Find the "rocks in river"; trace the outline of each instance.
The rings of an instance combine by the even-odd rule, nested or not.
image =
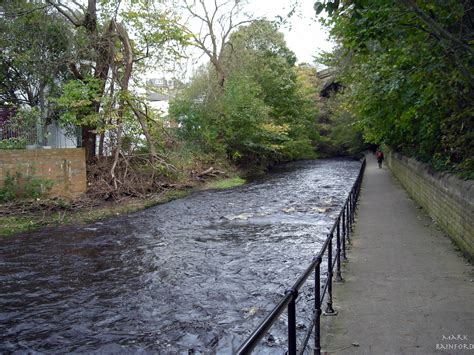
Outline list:
[[[314,207],[311,209],[319,213],[325,213],[329,211],[329,208]]]
[[[276,340],[274,336],[271,334],[269,334],[267,338],[267,339],[264,340],[264,342],[266,345],[271,347],[275,345],[276,344]]]
[[[260,310],[258,307],[254,306],[247,308],[243,308],[242,310],[244,313],[244,318],[246,319],[251,317],[257,314]]]
[[[290,208],[285,208],[281,209],[282,212],[289,213],[295,212],[297,210],[293,207],[288,207]]]
[[[250,213],[241,213],[243,214],[233,215],[227,215],[220,218],[223,219],[230,221],[239,220],[246,220],[254,216]]]

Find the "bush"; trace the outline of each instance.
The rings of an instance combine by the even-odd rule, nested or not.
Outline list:
[[[0,140],[0,150],[23,149],[25,149],[26,145],[26,139],[24,138],[17,138],[13,137],[15,138],[11,138]]]
[[[53,183],[52,180],[36,178],[30,175],[25,175],[19,172],[12,176],[8,171],[3,185],[0,189],[0,202],[8,202],[16,199],[39,198],[45,195],[52,187]]]

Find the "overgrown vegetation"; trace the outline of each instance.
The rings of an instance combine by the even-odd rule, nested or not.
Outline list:
[[[320,82],[315,77],[315,68],[309,65],[296,67],[296,57],[288,48],[276,25],[270,21],[253,18],[245,13],[245,1],[139,1],[87,0],[70,2],[51,0],[29,1],[3,1],[0,7],[0,65],[0,106],[9,113],[9,124],[15,124],[23,130],[29,129],[41,143],[48,138],[44,133],[48,124],[53,124],[67,130],[83,129],[77,143],[85,148],[89,198],[105,201],[123,201],[136,198],[150,198],[170,188],[178,189],[236,176],[236,168],[249,174],[260,173],[275,162],[352,152],[355,146],[352,142],[354,132],[342,133],[349,124],[344,116],[326,122],[338,122],[336,130],[327,127],[319,112],[325,110],[325,104],[318,107]],[[161,71],[160,75],[184,58],[189,47],[198,48],[208,60],[186,85],[178,82],[169,116],[150,107],[144,92],[150,89],[142,79],[151,71]],[[1,141],[4,149],[21,148],[30,141],[13,138]],[[223,181],[222,187],[239,184],[241,179]],[[200,30],[192,28],[193,21],[200,24]],[[4,189],[12,189],[9,179]],[[4,194],[21,197],[19,192]],[[189,15],[191,21],[186,21],[184,14]]]
[[[406,0],[397,2],[357,0],[353,1],[328,1],[315,3],[315,9],[319,12],[326,10],[330,16],[326,23],[330,26],[332,35],[340,47],[326,58],[326,63],[339,68],[339,80],[344,89],[341,105],[355,116],[355,125],[363,132],[366,141],[379,144],[385,144],[405,154],[429,163],[436,169],[456,172],[466,178],[474,178],[474,53],[473,39],[474,27],[472,2],[467,0],[425,1]]]
[[[147,199],[134,198],[123,201],[119,204],[111,202],[109,203],[104,203],[98,200],[85,197],[81,199],[73,201],[64,200],[60,198],[47,198],[11,201],[0,205],[0,237],[8,236],[16,233],[25,232],[42,227],[49,226],[67,225],[72,223],[79,224],[83,224],[97,221],[106,218],[136,211],[159,204],[168,202],[174,199],[183,197],[194,191],[193,187],[181,190],[177,190],[173,188],[169,188]]]
[[[1,188],[0,186],[0,202],[7,202],[22,199],[39,198],[44,196],[49,192],[53,185],[52,180],[37,178],[32,175],[27,175],[17,172],[14,174],[7,172]]]
[[[0,150],[25,149],[26,145],[26,139],[21,137],[17,138],[13,137],[14,138],[11,138],[0,140]]]
[[[242,27],[230,36],[229,44],[222,56],[220,64],[225,74],[226,82],[222,87],[214,66],[205,66],[196,74],[191,83],[171,105],[170,114],[178,123],[180,127],[179,133],[183,140],[202,146],[206,151],[225,156],[235,163],[253,168],[257,167],[262,168],[277,161],[315,157],[314,143],[317,140],[315,102],[305,94],[297,75],[294,55],[287,47],[282,36],[272,24],[266,21],[256,21],[249,25]]]

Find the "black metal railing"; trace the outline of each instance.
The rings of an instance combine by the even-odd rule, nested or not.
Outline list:
[[[288,323],[288,355],[303,354],[314,330],[314,354],[321,354],[321,347],[320,319],[322,312],[321,307],[326,299],[325,315],[332,315],[337,314],[333,307],[332,290],[334,269],[336,273],[335,281],[342,281],[341,260],[347,260],[346,253],[346,247],[350,240],[357,202],[359,196],[366,160],[364,159],[355,182],[343,206],[322,247],[309,266],[290,289],[286,291],[284,296],[275,307],[238,349],[237,354],[249,354],[263,338],[268,331],[279,318],[282,313],[287,309]],[[296,314],[296,303],[300,289],[314,272],[314,306],[312,323],[307,330],[300,345],[297,347]],[[321,266],[326,253],[327,257],[327,278],[321,285]],[[333,257],[333,242],[334,238],[336,242],[335,257]]]

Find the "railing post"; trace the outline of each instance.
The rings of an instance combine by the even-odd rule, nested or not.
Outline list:
[[[340,231],[339,218],[336,223],[337,223],[336,232],[336,276],[335,281],[338,282],[342,282],[343,280],[341,273],[341,248]]]
[[[321,292],[320,277],[321,261],[322,261],[321,257],[318,257],[318,261],[315,270],[315,325],[314,348],[314,355],[321,355],[321,342],[320,319],[322,311],[321,310]]]
[[[343,258],[346,262],[347,259],[346,254],[346,230],[345,211],[345,206],[342,211],[342,216],[341,220],[342,224],[342,244],[343,254]]]
[[[348,245],[351,241],[350,240],[350,222],[349,217],[350,219],[350,214],[349,210],[350,198],[346,206],[346,238]]]
[[[352,215],[351,213],[352,225],[353,225],[355,221],[355,213],[356,205],[356,201],[355,188],[352,193]]]
[[[325,315],[336,315],[336,313],[334,309],[333,310],[332,289],[332,283],[333,273],[332,266],[333,262],[332,261],[332,241],[333,235],[331,234],[327,237],[329,238],[328,251],[328,274],[327,278],[328,286],[328,293],[327,304],[325,312]]]
[[[349,207],[349,223],[350,229],[352,232],[352,222],[353,204],[353,194],[352,196],[353,191],[352,189],[349,195],[349,202],[350,200]]]
[[[297,355],[296,334],[296,299],[299,292],[293,289],[291,289],[286,292],[292,294],[292,298],[288,306],[288,355]]]

